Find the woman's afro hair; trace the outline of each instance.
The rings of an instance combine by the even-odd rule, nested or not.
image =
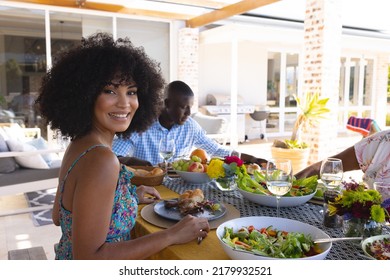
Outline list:
[[[92,128],[92,123],[95,101],[106,85],[119,78],[121,83],[136,82],[138,90],[137,94],[139,103],[139,107],[127,131],[117,133],[120,137],[128,136],[133,132],[143,132],[157,119],[161,109],[163,90],[165,82],[162,76],[159,64],[149,58],[142,47],[135,48],[128,38],[120,39],[114,41],[111,35],[104,33],[97,33],[87,38],[83,38],[80,45],[57,56],[51,70],[43,77],[39,95],[36,102],[42,116],[52,129],[60,129],[62,136],[68,136],[72,139],[86,135]]]

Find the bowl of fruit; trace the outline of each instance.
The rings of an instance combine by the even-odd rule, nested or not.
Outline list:
[[[207,168],[207,156],[205,152],[200,149],[195,149],[191,154],[189,159],[181,159],[177,160],[172,163],[172,167],[179,176],[186,182],[192,184],[203,184],[207,183],[211,181],[210,177],[206,174]]]

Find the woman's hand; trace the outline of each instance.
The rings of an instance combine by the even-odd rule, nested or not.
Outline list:
[[[186,215],[183,219],[168,229],[171,233],[169,235],[172,239],[173,244],[181,244],[189,242],[199,237],[205,238],[210,230],[209,224],[206,218],[201,218],[195,217],[191,215]]]
[[[140,204],[148,204],[152,203],[156,200],[161,199],[161,197],[159,193],[155,188],[148,186],[141,185],[139,186],[138,186],[136,191],[139,201]]]

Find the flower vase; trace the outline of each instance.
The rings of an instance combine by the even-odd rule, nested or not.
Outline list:
[[[237,189],[237,187],[236,176],[229,176],[231,177],[227,177],[219,178],[215,180],[215,184],[218,189],[222,191],[233,191]]]
[[[375,221],[369,219],[357,218],[350,218],[348,219],[344,219],[343,224],[343,231],[345,236],[348,237],[361,237],[359,236],[368,237],[382,234],[382,224]]]

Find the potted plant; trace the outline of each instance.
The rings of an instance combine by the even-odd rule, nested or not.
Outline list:
[[[330,109],[326,107],[329,98],[320,98],[319,93],[305,93],[302,99],[294,95],[299,111],[296,121],[295,121],[291,138],[283,141],[275,140],[271,149],[272,156],[275,158],[289,158],[292,162],[294,173],[295,173],[303,169],[307,165],[310,149],[306,142],[302,142],[300,135],[321,119],[325,118],[326,114],[330,112]]]

